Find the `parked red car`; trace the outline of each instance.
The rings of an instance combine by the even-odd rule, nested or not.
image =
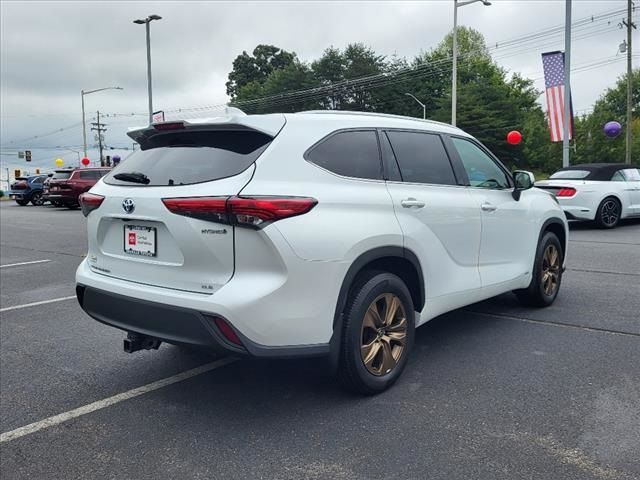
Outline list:
[[[49,182],[46,197],[54,206],[79,207],[79,196],[90,189],[103,176],[110,171],[110,168],[80,168],[71,170],[57,170]]]

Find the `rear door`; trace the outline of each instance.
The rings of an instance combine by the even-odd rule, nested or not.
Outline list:
[[[629,202],[629,214],[636,216],[636,215],[640,215],[640,169],[636,168],[627,168],[622,170],[622,173],[626,182],[626,187],[625,189],[628,194]]]
[[[106,197],[100,207],[89,215],[89,263],[96,272],[139,283],[202,293],[213,293],[230,279],[234,271],[234,230],[230,225],[215,222],[215,218],[202,219],[171,213],[162,199],[179,199],[193,197],[220,197],[223,203],[227,197],[237,194],[251,179],[255,161],[268,147],[273,138],[261,132],[247,129],[234,131],[235,130],[185,130],[159,133],[156,137],[146,138],[142,149],[132,154],[93,188],[92,193]],[[145,180],[136,182],[130,179],[131,175]]]
[[[465,187],[459,184],[440,134],[419,131],[387,130],[381,137],[388,179],[387,187],[393,201],[395,211],[404,234],[405,246],[414,252],[420,259],[423,266],[426,288],[426,297],[430,299],[455,294],[463,294],[480,287],[478,268],[478,256],[481,227],[480,213]]]
[[[530,273],[532,264],[532,257],[538,238],[538,226],[536,217],[528,214],[527,192],[523,192],[519,202],[512,197],[513,185],[510,174],[481,146],[472,139],[452,136],[449,140],[463,167],[468,178],[470,192],[476,209],[482,213],[482,230],[479,259],[480,275],[483,287],[500,284]]]

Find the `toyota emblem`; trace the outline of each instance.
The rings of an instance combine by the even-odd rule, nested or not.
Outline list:
[[[135,204],[132,198],[125,198],[122,203],[122,207],[125,213],[130,214],[135,210]]]

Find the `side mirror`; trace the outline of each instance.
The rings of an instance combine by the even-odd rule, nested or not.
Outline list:
[[[519,201],[520,197],[522,191],[532,188],[534,186],[535,180],[533,173],[527,171],[517,170],[513,172],[513,176],[515,187],[512,193],[514,200]]]

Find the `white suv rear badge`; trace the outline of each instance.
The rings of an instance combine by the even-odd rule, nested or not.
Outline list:
[[[130,214],[135,210],[135,205],[134,201],[130,198],[125,198],[122,203],[122,207],[125,213]]]

